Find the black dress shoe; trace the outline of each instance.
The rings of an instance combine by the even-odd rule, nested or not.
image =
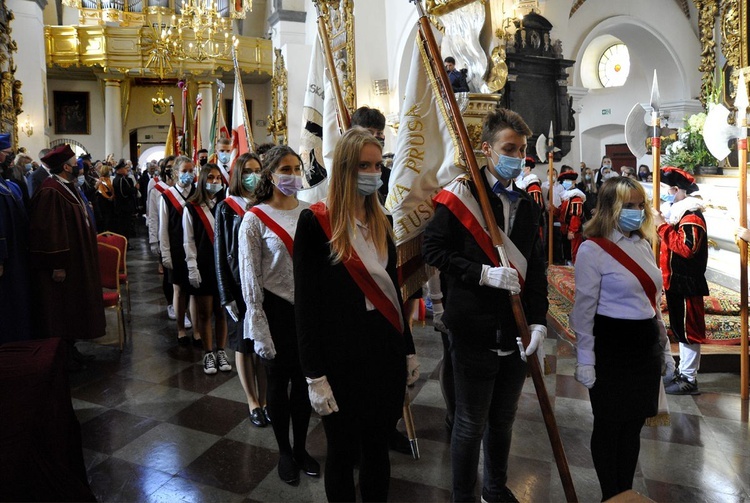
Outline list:
[[[192,345],[197,348],[202,349],[203,347],[202,339],[198,339],[192,338]]]
[[[408,438],[396,429],[395,428],[389,436],[389,448],[394,451],[403,454],[411,456],[412,452],[411,445]]]
[[[251,423],[258,427],[265,427],[267,424],[265,417],[261,408],[259,407],[252,410],[249,415]]]
[[[272,423],[270,414],[266,405],[263,408],[263,413],[267,424],[271,424]]]
[[[190,345],[191,341],[191,338],[188,336],[184,336],[182,337],[178,337],[178,344],[182,346],[186,346]]]
[[[320,474],[320,464],[311,456],[305,451],[305,452],[299,455],[295,455],[293,459],[299,468],[307,475],[313,477],[318,477]]]
[[[290,485],[297,485],[300,479],[299,474],[299,468],[295,462],[291,454],[281,454],[278,466],[278,473],[281,480]]]

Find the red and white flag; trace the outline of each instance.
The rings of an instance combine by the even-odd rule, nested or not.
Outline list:
[[[233,98],[232,123],[232,149],[229,165],[231,169],[236,158],[245,153],[253,151],[253,138],[251,125],[248,119],[243,86],[239,66],[235,55],[234,60],[235,80]]]
[[[198,151],[202,149],[202,139],[200,129],[200,114],[203,103],[202,95],[199,93],[196,100],[196,109],[194,115],[194,119],[192,143],[193,155],[192,153],[193,163],[197,166],[198,164]]]

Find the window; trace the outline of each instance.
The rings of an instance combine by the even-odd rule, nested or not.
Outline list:
[[[598,73],[599,79],[603,87],[616,87],[624,85],[628,77],[630,65],[629,53],[627,48],[623,43],[618,43],[606,49],[600,58],[598,66]]]

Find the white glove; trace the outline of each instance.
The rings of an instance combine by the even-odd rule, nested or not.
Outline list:
[[[448,330],[446,326],[442,321],[443,312],[442,311],[438,313],[437,312],[433,312],[433,324],[434,328],[440,331],[447,334]]]
[[[160,248],[158,243],[154,242],[156,243],[150,243],[150,250],[152,254],[158,256],[160,252]]]
[[[546,337],[547,330],[546,326],[538,324],[533,324],[529,326],[530,332],[530,341],[528,347],[524,349],[520,336],[516,338],[519,348],[522,361],[527,361],[527,357],[536,353],[541,365],[543,365],[545,353],[544,352],[544,341]]]
[[[233,300],[228,304],[225,307],[229,315],[233,320],[234,322],[238,322],[239,320],[239,313],[236,301]]]
[[[274,343],[272,338],[270,336],[268,337],[254,339],[254,350],[256,354],[263,358],[267,360],[271,360],[275,358],[276,352]]]
[[[196,268],[194,268],[189,270],[189,281],[190,285],[194,288],[199,288],[201,281],[201,276],[199,270]]]
[[[576,364],[575,375],[575,379],[587,388],[590,389],[593,387],[596,380],[595,368],[594,365],[582,364]]]
[[[326,376],[313,379],[306,378],[308,385],[308,391],[310,402],[315,412],[322,416],[328,415],[339,410]]]
[[[173,263],[172,265],[171,255],[170,257],[168,253],[167,255],[162,255],[162,264],[165,268],[169,269],[173,269]]]
[[[419,369],[420,367],[420,363],[415,353],[406,356],[407,373],[407,377],[406,384],[411,385],[415,383],[419,379],[420,375]]]
[[[519,294],[521,290],[517,272],[514,268],[498,267],[491,267],[488,265],[482,265],[482,271],[479,285],[488,286],[494,288],[507,290],[514,294]]]

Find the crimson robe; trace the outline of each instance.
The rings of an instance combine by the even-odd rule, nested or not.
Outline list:
[[[94,224],[74,183],[66,183],[56,176],[52,176],[45,180],[31,201],[30,222],[30,259],[36,290],[34,297],[34,312],[38,314],[37,338],[60,337],[70,340],[98,338],[105,334],[105,320],[99,271],[97,238]],[[53,269],[64,269],[67,277],[61,282],[53,282],[52,274]]]

